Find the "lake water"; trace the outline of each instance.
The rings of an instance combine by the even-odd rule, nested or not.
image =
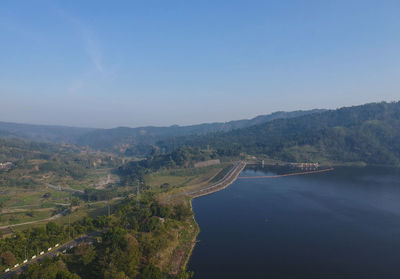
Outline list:
[[[331,172],[300,176],[294,176],[269,179],[239,179],[225,190],[206,196],[198,198],[193,201],[194,212],[201,231],[198,237],[199,242],[195,248],[188,267],[195,272],[195,279],[248,278],[316,278],[321,279],[336,278],[380,278],[400,278],[400,173],[398,169],[380,168],[360,168],[338,168]],[[285,171],[277,169],[246,169],[239,177],[271,175]]]

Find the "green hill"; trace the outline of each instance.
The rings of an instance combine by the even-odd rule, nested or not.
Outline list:
[[[287,161],[318,161],[335,163],[350,162],[362,162],[367,164],[400,165],[400,102],[387,103],[381,102],[327,111],[316,114],[311,114],[289,119],[280,119],[246,128],[234,130],[226,133],[222,133],[200,137],[192,137],[184,140],[184,144],[199,146],[211,146],[224,152],[244,152],[256,155],[264,154],[272,158]]]
[[[58,126],[36,125],[0,122],[0,137],[7,137],[22,138],[39,142],[64,143],[71,143],[86,146],[105,151],[109,151],[130,156],[145,156],[151,153],[154,146],[158,141],[167,139],[171,140],[177,137],[192,135],[201,135],[218,132],[227,132],[232,130],[251,126],[263,123],[277,119],[291,118],[312,113],[317,113],[325,110],[317,110],[285,112],[277,112],[267,115],[261,115],[252,119],[238,120],[222,123],[208,123],[186,126],[155,127],[151,126],[134,128],[122,127],[107,129],[80,128],[72,127]]]

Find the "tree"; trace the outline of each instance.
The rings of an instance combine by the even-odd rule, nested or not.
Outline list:
[[[11,251],[4,251],[0,256],[0,257],[2,261],[3,265],[12,266],[16,263],[16,259],[14,255]]]
[[[166,278],[162,273],[159,268],[155,266],[152,264],[145,266],[142,271],[140,279],[162,279]]]
[[[129,279],[129,277],[122,271],[118,271],[114,268],[110,268],[104,272],[104,279]]]
[[[182,269],[178,274],[177,277],[177,279],[188,279],[193,277],[194,276],[194,272],[190,271],[186,271]]]
[[[189,207],[186,206],[182,203],[180,203],[175,206],[175,215],[178,220],[182,220],[187,217],[191,215],[191,211]]]
[[[84,266],[88,265],[90,263],[95,259],[96,253],[93,246],[86,243],[82,243],[75,248],[74,253],[74,254]]]
[[[55,279],[80,279],[81,277],[76,274],[70,272],[66,270],[62,270],[58,271]]]
[[[80,199],[77,197],[72,197],[71,201],[71,205],[73,206],[77,206],[80,205]]]

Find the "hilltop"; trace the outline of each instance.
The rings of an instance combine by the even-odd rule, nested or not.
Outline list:
[[[181,144],[204,147],[209,146],[230,153],[238,153],[242,152],[255,155],[264,155],[273,159],[293,162],[316,161],[331,163],[355,163],[379,165],[400,165],[400,102],[385,103],[381,102],[343,108],[321,112],[317,114],[310,114],[288,119],[278,119],[265,123],[224,133],[181,139]]]

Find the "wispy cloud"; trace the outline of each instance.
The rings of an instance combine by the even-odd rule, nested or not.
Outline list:
[[[91,27],[83,22],[79,19],[69,14],[63,10],[57,9],[58,14],[72,24],[76,29],[82,39],[85,52],[96,70],[101,73],[105,73],[106,72],[103,61],[103,55],[101,49],[100,43],[95,34],[95,33]]]
[[[55,8],[57,14],[65,21],[70,24],[71,28],[75,31],[80,41],[81,41],[82,49],[86,54],[91,64],[90,69],[81,69],[81,71],[77,71],[78,75],[75,76],[66,87],[66,91],[71,96],[78,96],[83,93],[87,94],[91,92],[100,92],[103,88],[101,85],[107,84],[114,79],[114,70],[107,67],[104,62],[101,43],[98,39],[94,28],[79,18],[58,7]]]
[[[90,59],[95,67],[99,72],[104,73],[103,60],[102,53],[99,46],[98,42],[91,32],[88,32],[87,29],[84,33],[85,48],[88,55]]]

